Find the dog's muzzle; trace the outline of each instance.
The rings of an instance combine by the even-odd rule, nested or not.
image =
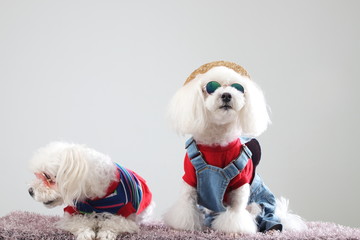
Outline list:
[[[232,97],[230,93],[223,93],[221,96],[222,101],[225,103],[229,103],[231,101]]]
[[[220,109],[229,110],[227,109],[232,109],[232,107],[229,103],[231,102],[232,97],[230,93],[223,93],[221,96],[221,97],[223,104],[224,105],[220,106]]]

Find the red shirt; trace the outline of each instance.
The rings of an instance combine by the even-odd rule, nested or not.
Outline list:
[[[119,211],[115,214],[120,215],[126,217],[134,213],[139,214],[143,212],[151,203],[152,199],[152,194],[145,180],[139,175],[132,171],[127,169],[127,171],[131,172],[136,178],[140,184],[141,186],[142,192],[142,196],[138,209],[135,209],[130,201],[121,207]],[[121,182],[120,174],[117,170],[116,175],[117,173],[117,180],[112,182],[109,186],[107,190],[107,192],[105,196],[101,198],[99,198],[91,199],[95,201],[103,199],[110,195],[113,195],[116,190]],[[70,206],[70,205],[64,208],[64,212],[68,213],[72,215],[77,214],[81,214],[82,212],[78,210],[75,206]],[[119,202],[119,206],[121,203],[123,202]],[[109,207],[113,207],[111,206],[106,206]],[[121,184],[125,184],[127,183],[123,183]],[[129,198],[132,196],[128,196]]]
[[[199,150],[202,154],[204,159],[207,163],[207,164],[222,168],[226,167],[229,163],[237,158],[240,154],[242,149],[242,145],[239,138],[225,146],[217,146],[197,145]],[[245,167],[242,172],[231,180],[226,191],[226,193],[233,190],[238,188],[247,183],[250,183],[252,179],[254,174],[253,163],[250,159]],[[197,185],[196,172],[187,154],[186,155],[184,161],[184,169],[185,173],[183,179],[186,183],[194,187]]]

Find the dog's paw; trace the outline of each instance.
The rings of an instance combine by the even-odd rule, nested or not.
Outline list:
[[[111,231],[99,231],[97,234],[97,239],[100,240],[115,240],[117,236],[118,235]]]
[[[76,236],[76,240],[95,240],[96,238],[96,233],[93,231],[89,229],[82,231],[75,234]]]
[[[117,234],[126,233],[136,233],[139,231],[139,227],[137,223],[133,220],[127,219],[122,216],[118,216],[109,214],[107,219],[103,219],[103,220],[98,222],[97,228],[98,232],[97,235],[98,239],[116,239]]]
[[[174,208],[172,209],[171,209],[163,216],[165,224],[175,229],[182,230],[201,230],[202,228],[202,223],[203,221],[201,213],[192,209],[191,209],[187,211],[182,209]]]
[[[228,210],[219,214],[214,220],[211,226],[213,229],[224,232],[231,233],[245,233],[247,234],[256,233],[257,229],[257,227],[253,217],[248,211],[244,210],[238,211],[239,212],[233,211],[228,209]]]
[[[129,220],[128,221],[127,219],[126,224],[124,224],[121,232],[134,233],[140,232],[138,231],[140,230],[138,224],[136,222]]]

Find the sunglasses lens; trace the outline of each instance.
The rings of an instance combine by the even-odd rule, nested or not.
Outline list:
[[[217,90],[215,89],[217,89],[221,86],[218,82],[214,81],[210,81],[212,82],[207,83],[206,88],[207,93],[210,94],[211,94]]]
[[[241,84],[235,83],[231,85],[231,86],[235,88],[239,91],[243,93],[244,93],[244,88]]]

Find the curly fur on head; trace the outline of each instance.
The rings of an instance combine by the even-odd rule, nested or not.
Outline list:
[[[200,143],[208,145],[216,144],[225,145],[241,135],[251,137],[255,137],[265,131],[270,121],[264,96],[257,84],[250,79],[248,74],[242,74],[228,67],[216,65],[205,72],[196,75],[181,88],[177,92],[170,103],[168,114],[174,128],[179,134],[191,134]],[[211,81],[216,81],[222,85],[214,93],[209,94],[204,90],[204,86]],[[230,108],[220,108],[223,105],[222,96],[225,92],[231,94]],[[240,83],[244,88],[246,93],[243,93],[230,86],[228,86],[234,83]]]
[[[70,205],[74,205],[74,201],[80,201],[86,198],[92,198],[101,197],[105,195],[110,182],[114,181],[116,177],[116,170],[113,163],[109,157],[83,145],[60,142],[53,142],[42,148],[37,151],[30,162],[30,168],[35,173],[45,173],[56,181],[56,186],[49,188],[43,184],[39,179],[35,179],[32,185],[33,197],[37,200],[42,202],[48,207],[54,207],[64,203]]]

